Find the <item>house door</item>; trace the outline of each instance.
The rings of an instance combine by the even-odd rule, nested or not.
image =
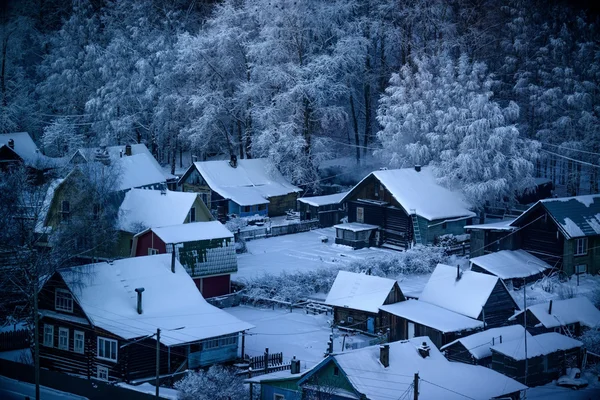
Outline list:
[[[374,318],[372,317],[368,317],[367,322],[367,331],[370,333],[374,333]]]
[[[408,322],[408,335],[407,339],[411,339],[415,337],[415,327],[414,323],[410,322]]]

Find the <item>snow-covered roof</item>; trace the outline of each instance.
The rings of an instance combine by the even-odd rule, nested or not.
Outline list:
[[[432,304],[416,300],[408,300],[402,302],[381,306],[380,309],[384,311],[417,323],[423,325],[433,328],[444,333],[478,329],[483,329],[484,325],[483,322],[454,312]]]
[[[349,222],[351,223],[346,223],[334,225],[334,228],[356,232],[378,229],[379,227],[375,225],[366,224],[362,223],[354,222]]]
[[[546,355],[559,351],[574,349],[583,346],[582,342],[555,332],[551,332],[533,336],[527,338],[527,358],[530,359],[537,356]],[[518,339],[493,346],[491,349],[508,357],[518,361],[526,359],[525,350],[524,339]]]
[[[0,134],[0,147],[4,145],[9,146],[8,143],[11,138],[14,142],[14,146],[13,151],[26,162],[35,162],[37,158],[39,153],[39,149],[35,144],[28,132],[15,132],[11,133]]]
[[[118,223],[119,229],[127,232],[138,233],[144,229],[181,224],[184,222],[191,208],[198,196],[196,193],[169,191],[168,189],[163,195],[160,190],[140,189],[132,189],[126,193],[118,212]]]
[[[161,171],[165,179],[172,179],[176,176],[164,171],[156,159],[149,150],[145,144],[130,144],[132,157],[139,154],[145,154],[151,161],[155,169]],[[118,146],[108,146],[104,148],[110,157],[111,161],[115,161],[121,158],[126,158],[125,152],[126,146],[124,145],[120,145]],[[88,161],[93,161],[95,153],[102,148],[97,147],[95,148],[84,148],[78,149],[71,159],[78,154]]]
[[[498,277],[492,275],[470,271],[461,271],[461,276],[459,280],[456,280],[457,274],[457,268],[442,264],[438,264],[419,298],[419,301],[424,301],[467,316],[472,318],[477,319],[481,313],[483,307],[486,303],[495,286],[498,281]]]
[[[347,192],[342,192],[340,193],[328,195],[307,197],[299,198],[298,201],[308,204],[315,207],[323,206],[328,205],[339,204],[344,197],[349,193]]]
[[[438,184],[430,167],[424,167],[418,172],[413,168],[374,171],[358,183],[355,188],[359,187],[363,181],[373,176],[382,183],[409,215],[414,209],[416,214],[430,221],[461,217],[472,217],[477,215],[470,210],[470,206],[461,194],[450,190]]]
[[[385,400],[401,398],[402,394],[412,390],[411,385],[414,374],[419,372],[419,400],[458,399],[472,398],[477,399],[489,399],[526,389],[526,386],[497,372],[485,367],[452,362],[448,361],[435,346],[428,337],[417,337],[406,341],[389,343],[389,365],[386,369],[379,361],[380,346],[373,346],[334,355],[335,362],[339,365],[354,388],[371,400]],[[423,359],[417,349],[424,341],[430,348],[430,355]]]
[[[153,233],[160,238],[163,242],[168,244],[175,243],[180,243],[204,240],[228,238],[233,238],[233,233],[226,228],[220,221],[208,221],[206,222],[199,222],[152,228]],[[145,232],[135,235],[139,236]]]
[[[196,168],[211,189],[226,199],[229,199],[240,205],[245,206],[268,203],[268,198],[301,191],[301,189],[289,183],[277,170],[269,168],[266,158],[258,159],[242,159],[237,161],[237,167],[233,168],[227,160],[195,162],[191,168]]]
[[[508,219],[510,220],[505,220],[497,222],[482,224],[468,225],[464,226],[464,229],[491,230],[511,231],[517,229],[517,228],[510,225],[515,219]]]
[[[520,325],[511,325],[502,327],[489,329],[481,332],[475,333],[465,337],[460,338],[446,345],[441,347],[442,351],[457,343],[461,343],[468,352],[476,359],[480,360],[492,356],[491,348],[493,345],[515,340],[524,340],[524,336],[526,333],[528,340],[533,336]]]
[[[339,271],[325,302],[327,304],[332,306],[343,307],[374,313],[378,313],[380,305],[382,306],[396,283],[393,279],[384,278],[370,275],[345,271]]]
[[[537,202],[526,211],[513,222],[511,226],[519,226],[520,222],[524,220],[531,210],[539,206],[543,206],[551,216],[567,239],[570,239],[579,237],[600,235],[600,194],[588,195],[570,197],[545,199]]]
[[[544,261],[523,250],[504,250],[469,259],[471,263],[478,266],[496,276],[502,279],[523,278],[539,274],[553,267]]]
[[[165,182],[165,177],[161,169],[157,169],[154,163],[153,157],[143,154],[138,154],[127,157],[119,158],[113,162],[114,170],[118,172],[119,178],[118,182],[119,184],[118,190],[123,190],[152,185]]]
[[[47,233],[51,230],[51,227],[46,225],[46,222],[48,215],[56,189],[61,185],[64,179],[54,179],[49,184],[37,219],[35,228],[35,232],[40,234]]]
[[[531,306],[527,308],[540,322],[545,328],[552,328],[575,323],[579,323],[590,328],[600,326],[600,311],[585,297],[575,297],[570,299],[560,300],[553,300],[552,305],[552,312],[549,314],[549,302],[537,304]],[[524,311],[521,311],[512,316],[510,320],[514,319]]]
[[[108,263],[99,263],[64,269],[59,272],[87,316],[94,325],[125,339],[132,339],[155,333],[157,328],[161,328],[161,343],[171,346],[234,333],[249,329],[253,326],[206,302],[193,281],[180,263],[176,260],[175,273],[171,273],[171,254],[162,254],[150,256],[127,258]],[[144,288],[142,295],[142,314],[137,314],[137,297],[136,288]]]

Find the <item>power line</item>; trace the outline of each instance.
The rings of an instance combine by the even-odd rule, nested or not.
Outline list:
[[[584,161],[579,160],[569,157],[553,152],[549,151],[550,150],[541,149],[541,151],[570,161],[581,164],[581,165],[585,165],[597,168],[600,168],[600,165],[595,164]]]

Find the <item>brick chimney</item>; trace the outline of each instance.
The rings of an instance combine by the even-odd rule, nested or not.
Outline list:
[[[424,358],[427,358],[430,354],[430,348],[427,343],[428,342],[422,342],[422,344],[418,349],[419,354]]]
[[[389,367],[389,344],[383,344],[385,345],[380,345],[380,362],[385,368]]]

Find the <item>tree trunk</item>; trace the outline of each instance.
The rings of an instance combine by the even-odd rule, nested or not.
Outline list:
[[[353,97],[352,93],[350,96],[351,117],[352,119],[355,139],[356,151],[356,159],[357,165],[360,165],[360,140],[359,135],[358,124]]]
[[[308,99],[304,98],[303,102],[304,106],[304,110],[303,114],[304,118],[304,127],[303,125],[305,144],[304,149],[304,153],[308,155],[310,154],[311,144],[311,134],[310,123],[311,111]]]
[[[371,134],[371,88],[369,83],[366,83],[364,87],[365,114],[364,140],[363,157],[366,157],[370,138]]]
[[[239,157],[240,159],[244,159],[244,144],[242,131],[242,127],[240,119],[237,119],[237,127],[238,139],[239,153]]]

